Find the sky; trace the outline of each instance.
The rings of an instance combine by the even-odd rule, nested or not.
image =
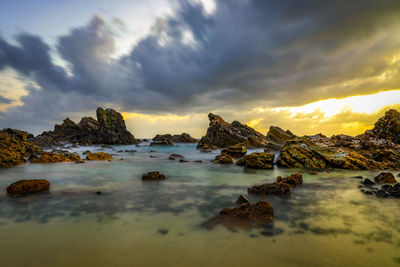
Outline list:
[[[400,109],[400,19],[400,0],[334,0],[330,1],[298,0],[267,1],[261,0],[129,0],[91,0],[85,1],[35,0],[35,4],[27,0],[1,0],[0,5],[0,128],[9,127],[25,130],[38,134],[46,130],[51,130],[67,116],[77,122],[84,116],[95,116],[96,106],[115,108],[123,113],[129,130],[137,137],[151,137],[159,133],[189,133],[197,138],[205,134],[208,123],[207,113],[212,112],[220,115],[228,121],[238,120],[266,134],[271,125],[279,126],[300,135],[322,133],[327,135],[340,134],[357,135],[373,127],[374,122],[389,108]]]

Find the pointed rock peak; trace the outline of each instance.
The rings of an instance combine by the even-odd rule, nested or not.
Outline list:
[[[63,120],[63,125],[75,125],[75,124],[68,116],[67,118]]]
[[[210,123],[216,122],[220,124],[223,124],[228,125],[230,124],[226,122],[221,116],[213,114],[214,113],[210,113],[209,112],[208,117],[210,121]]]
[[[392,142],[400,144],[400,114],[397,110],[393,109],[389,109],[391,110],[386,111],[384,116],[382,117],[376,122],[372,131],[378,138],[391,140]]]

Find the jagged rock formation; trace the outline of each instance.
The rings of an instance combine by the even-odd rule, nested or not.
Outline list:
[[[201,138],[196,148],[202,148],[208,146],[216,146],[222,148],[232,146],[237,144],[242,143],[247,147],[267,147],[268,142],[265,136],[251,128],[237,121],[233,121],[231,124],[223,120],[220,116],[210,113],[208,116],[210,121],[208,129],[206,135]]]
[[[375,136],[381,139],[388,139],[395,143],[400,144],[400,114],[397,110],[391,109],[387,111],[386,111],[384,116],[378,120],[375,124],[374,128],[372,130]]]
[[[31,155],[38,155],[42,153],[42,150],[32,142],[27,141],[29,137],[33,137],[30,133],[13,129],[8,128],[0,131],[0,167],[9,167],[26,162],[25,158]]]
[[[275,126],[271,126],[269,129],[269,132],[268,132],[266,137],[268,141],[268,144],[264,151],[279,151],[287,141],[296,137],[289,129],[285,131],[279,127]]]
[[[221,151],[221,154],[227,154],[233,157],[234,158],[238,158],[244,156],[247,152],[247,147],[240,143],[239,144],[231,146],[230,146],[226,148]]]
[[[126,128],[125,121],[120,113],[112,109],[104,109],[99,107],[96,111],[97,116],[97,120],[90,117],[83,117],[79,123],[74,122],[68,118],[65,119],[61,125],[55,125],[54,131],[45,132],[38,136],[30,139],[31,140],[38,145],[43,147],[47,147],[60,145],[61,142],[65,142],[76,143],[85,145],[94,144],[133,144],[137,142],[134,137]]]

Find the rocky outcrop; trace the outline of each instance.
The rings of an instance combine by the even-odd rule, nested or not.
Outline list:
[[[245,203],[240,205],[239,207],[231,208],[226,208],[220,211],[218,216],[207,221],[204,226],[211,228],[217,225],[221,224],[230,229],[241,228],[261,227],[274,220],[274,211],[272,206],[267,202],[263,201],[259,201],[255,204]]]
[[[74,122],[68,118],[65,119],[61,125],[55,125],[54,131],[45,132],[38,136],[30,139],[33,142],[43,147],[57,146],[64,142],[74,143],[86,145],[95,144],[133,144],[137,142],[134,137],[126,128],[125,122],[121,114],[112,109],[104,109],[99,107],[96,111],[97,116],[97,120],[90,117],[83,117],[79,123]]]
[[[372,131],[375,135],[376,136],[381,139],[386,139],[390,140],[395,143],[400,144],[400,112],[394,109],[389,109],[391,110],[386,111],[384,116],[382,117],[376,122]]]
[[[271,169],[273,168],[274,158],[274,154],[265,152],[255,152],[248,155],[246,155],[236,163],[239,166],[244,166],[247,168],[267,169]]]
[[[36,158],[30,160],[31,163],[43,163],[41,164],[54,163],[66,162],[77,161],[81,161],[81,160],[80,156],[72,153],[65,153],[63,154],[59,153],[47,152],[43,152],[40,157]]]
[[[248,193],[250,194],[265,195],[290,195],[291,193],[291,188],[289,184],[281,182],[278,182],[274,183],[259,185],[248,188]]]
[[[378,169],[384,167],[380,164],[372,159],[366,157],[354,150],[343,147],[335,147],[319,144],[319,145],[312,141],[312,138],[302,137],[287,141],[287,142],[283,147],[277,161],[278,166],[283,167],[306,168],[337,168],[358,170],[361,169]]]
[[[226,154],[231,156],[234,158],[238,158],[243,156],[247,153],[247,149],[246,146],[240,143],[235,145],[234,145],[226,148],[221,151],[221,154]]]
[[[25,163],[25,158],[31,155],[39,155],[43,151],[37,146],[31,142],[27,141],[32,135],[26,132],[8,128],[0,131],[0,167],[11,167],[21,163]]]
[[[172,140],[172,135],[168,134],[164,134],[166,135],[156,135],[152,140],[152,144],[151,142],[150,146],[167,145],[174,145],[174,142]]]
[[[195,143],[199,141],[188,134],[187,133],[183,133],[179,135],[163,134],[164,135],[157,134],[152,140],[153,142],[149,145],[153,146],[158,145],[172,145],[175,143]]]
[[[164,174],[162,174],[157,171],[153,171],[142,175],[142,180],[147,181],[152,181],[165,180],[165,178],[166,178]]]
[[[373,179],[376,183],[380,183],[395,184],[397,182],[393,174],[389,172],[383,172],[381,173]]]
[[[7,193],[11,195],[23,195],[27,194],[34,193],[49,191],[50,184],[47,180],[43,179],[36,179],[32,180],[21,180],[11,184],[11,185],[7,187]]]
[[[265,151],[280,151],[283,146],[286,142],[287,141],[296,137],[289,129],[285,131],[279,127],[275,126],[271,126],[268,132],[266,137],[268,141],[268,145],[266,146]]]
[[[112,160],[113,158],[110,154],[103,152],[99,152],[95,153],[88,153],[86,157],[87,160]]]
[[[208,145],[209,146],[216,146],[222,148],[232,146],[237,144],[242,143],[247,147],[265,147],[268,143],[268,142],[265,136],[251,128],[237,121],[230,123],[223,120],[220,116],[211,113],[208,115],[210,122],[207,131],[206,135],[201,138],[196,148],[203,148]]]
[[[302,174],[293,174],[289,176],[283,178],[280,176],[277,177],[277,182],[280,182],[288,184],[292,186],[295,186],[303,183],[303,179]]]
[[[198,141],[199,140],[192,137],[188,134],[187,133],[183,133],[179,135],[173,135],[172,137],[172,141],[175,143],[197,143]]]

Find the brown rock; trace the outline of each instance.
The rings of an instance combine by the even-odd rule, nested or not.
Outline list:
[[[389,109],[391,110],[386,111],[384,116],[377,121],[372,131],[378,138],[383,139],[388,139],[395,143],[400,144],[400,112],[394,109]]]
[[[277,183],[266,184],[255,186],[248,188],[248,193],[250,194],[269,195],[290,195],[291,193],[291,189],[289,184],[280,182],[275,182]]]
[[[7,187],[7,193],[11,195],[21,195],[40,192],[49,191],[50,184],[47,180],[43,179],[35,179],[33,180],[21,180],[11,184],[11,185]]]
[[[265,152],[255,152],[244,156],[243,159],[239,160],[237,163],[238,166],[244,166],[248,168],[268,169],[272,169],[273,168],[274,154]]]
[[[95,153],[91,153],[87,154],[87,155],[86,159],[89,160],[112,160],[113,158],[110,154],[103,152],[99,152]]]
[[[302,184],[303,181],[302,174],[293,174],[284,178],[280,177],[282,176],[277,177],[277,182],[287,183],[287,184],[291,185],[295,185]]]
[[[233,164],[235,162],[234,158],[228,155],[224,154],[222,155],[217,155],[213,161],[213,163],[218,164]]]
[[[47,152],[43,152],[39,158],[35,158],[30,161],[32,163],[44,163],[42,164],[53,163],[68,162],[75,161],[79,161],[82,159],[77,155],[68,153],[64,154],[59,153]]]
[[[271,126],[268,132],[266,137],[268,141],[268,143],[265,149],[266,153],[268,151],[280,151],[283,146],[286,142],[288,140],[292,139],[296,137],[290,130],[285,131],[279,127],[275,126]]]
[[[397,182],[393,174],[389,172],[383,172],[381,173],[373,179],[377,183],[382,183],[395,184]]]
[[[161,174],[157,171],[153,171],[142,175],[142,180],[156,181],[159,180],[165,180],[165,175]]]
[[[241,144],[237,144],[237,145],[230,146],[226,148],[221,151],[221,154],[226,154],[232,156],[233,158],[237,158],[241,157],[247,153],[247,149],[245,145]]]
[[[251,204],[251,203],[246,196],[242,195],[240,195],[236,201],[236,203],[241,204],[242,204],[246,203]]]

